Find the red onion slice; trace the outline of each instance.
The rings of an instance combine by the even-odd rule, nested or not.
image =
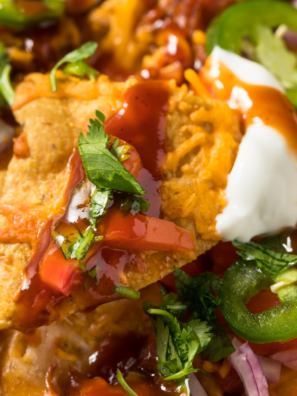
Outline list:
[[[14,136],[14,128],[6,123],[2,120],[0,118],[0,153],[4,152],[7,149],[12,145],[12,140]]]
[[[292,369],[297,371],[297,350],[287,350],[289,351],[278,352],[270,356],[273,359],[282,363],[286,366]]]
[[[232,341],[231,340],[233,346],[235,350],[237,350],[243,345],[235,336]]]
[[[192,396],[208,396],[205,390],[198,379],[194,373],[190,373],[192,374],[189,374],[189,384],[190,392]]]
[[[289,47],[293,49],[297,49],[297,33],[291,30],[287,30],[284,35],[283,37],[286,43]]]
[[[258,359],[250,347],[248,343],[245,343],[236,350],[233,354],[229,356],[229,360],[232,365],[236,370],[244,385],[247,396],[269,396],[268,387],[267,381],[265,377],[260,363]]]
[[[281,369],[281,364],[279,361],[270,359],[270,358],[258,355],[257,357],[260,363],[265,377],[268,382],[277,383],[278,383],[280,379]]]
[[[265,377],[268,382],[272,382],[275,383],[279,382],[280,378],[281,368],[281,363],[271,359],[267,357],[256,355],[260,363]],[[240,348],[243,344],[236,338],[235,337],[232,341],[233,346],[236,350]]]

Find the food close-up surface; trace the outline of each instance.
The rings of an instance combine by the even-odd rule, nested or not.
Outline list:
[[[0,396],[297,396],[297,1],[283,0],[0,0]]]

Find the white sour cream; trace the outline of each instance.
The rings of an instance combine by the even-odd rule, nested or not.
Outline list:
[[[265,125],[259,118],[255,117],[254,122],[247,126],[234,166],[228,177],[228,182],[226,190],[227,205],[221,214],[217,216],[217,230],[221,237],[226,241],[237,239],[242,242],[246,242],[256,235],[274,232],[284,227],[297,225],[297,159],[291,154],[284,136],[273,127]],[[220,81],[215,79],[220,75],[220,62],[226,66],[238,79],[248,84],[274,88],[283,94],[283,90],[278,81],[270,72],[260,65],[229,52],[216,47],[211,56],[211,67],[209,73],[215,84]],[[239,109],[244,116],[252,104],[246,91],[239,87],[235,87],[228,102],[230,107]]]
[[[285,140],[275,129],[261,124],[255,124],[248,127],[239,148],[238,154],[233,168],[228,178],[226,196],[228,203],[221,214],[217,216],[217,230],[224,240],[237,240],[246,242],[256,235],[276,231],[285,226],[295,226],[297,222],[297,170],[296,161],[289,155]]]
[[[263,66],[255,62],[248,60],[228,51],[224,50],[217,46],[216,46],[211,54],[212,61],[212,65],[211,69],[209,73],[210,77],[215,78],[219,77],[220,73],[219,66],[221,61],[237,78],[244,82],[248,84],[261,86],[265,86],[269,87],[274,88],[281,92],[285,92],[284,91],[278,80]]]

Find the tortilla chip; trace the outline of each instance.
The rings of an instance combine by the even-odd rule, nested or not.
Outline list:
[[[77,146],[79,133],[86,128],[89,118],[94,118],[95,110],[99,109],[108,118],[115,114],[122,108],[124,92],[138,81],[131,78],[124,83],[111,83],[106,76],[101,76],[95,81],[85,81],[63,74],[60,70],[57,74],[58,92],[52,93],[48,75],[31,74],[17,87],[14,108],[15,117],[23,129],[24,135],[8,168],[0,197],[0,283],[2,291],[0,299],[0,329],[15,327],[16,298],[23,281],[23,269],[36,250],[38,243],[38,233],[42,225],[51,218],[63,213],[63,198],[70,175],[68,163],[73,150]],[[216,244],[220,238],[215,229],[215,219],[225,205],[224,192],[227,182],[227,177],[233,165],[241,137],[238,118],[234,112],[221,102],[213,100],[205,101],[195,95],[184,86],[179,89],[173,80],[167,84],[170,94],[166,129],[167,139],[167,155],[163,166],[164,180],[162,189],[163,209],[166,219],[174,222],[178,225],[194,232],[195,236],[195,247],[194,251],[148,252],[140,254],[147,266],[140,270],[132,265],[123,276],[122,283],[137,290],[157,281],[173,271],[173,266],[181,267],[187,263],[192,261]],[[68,301],[51,317],[47,323],[87,308],[86,302],[82,302],[71,295]]]

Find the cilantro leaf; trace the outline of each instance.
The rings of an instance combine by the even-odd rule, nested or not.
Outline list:
[[[134,195],[130,196],[128,196],[124,198],[121,204],[121,210],[129,212],[136,214],[140,212],[141,211],[145,212],[149,210],[150,206],[150,204],[147,200],[140,196]]]
[[[52,236],[55,241],[60,248],[66,260],[70,259],[72,253],[73,247],[75,243],[83,238],[83,236],[79,229],[77,228],[75,224],[70,224],[65,227],[63,222],[59,222],[57,226],[55,228],[52,233]]]
[[[211,329],[214,335],[213,339],[209,343],[204,351],[202,351],[202,358],[208,358],[212,362],[216,362],[230,355],[234,352],[234,348],[227,335],[225,329],[217,319],[212,322]]]
[[[189,374],[199,370],[193,368],[193,360],[196,355],[202,351],[206,344],[210,341],[211,337],[210,330],[206,323],[201,322],[197,319],[186,323],[181,322],[167,310],[154,307],[148,301],[144,305],[145,312],[150,315],[156,338],[156,351],[158,359],[158,370],[160,374],[166,377],[165,380],[173,380],[184,378]]]
[[[290,254],[278,252],[270,249],[263,244],[259,244],[254,242],[242,243],[236,241],[232,241],[233,245],[238,249],[237,253],[243,260],[248,261],[255,261],[257,266],[262,270],[271,276],[274,277],[288,268],[297,265],[297,256]]]
[[[87,230],[83,235],[78,228],[73,224],[69,225],[65,231],[63,222],[54,229],[52,236],[61,249],[62,252],[66,260],[71,259],[83,260],[89,248],[94,240],[94,233],[92,229]]]
[[[98,119],[90,120],[89,133],[88,131],[86,138],[81,132],[79,139],[79,150],[82,160],[88,179],[100,189],[107,189],[116,190],[138,194],[146,194],[145,190],[140,185],[131,174],[113,154],[108,150],[109,136],[105,134],[104,127],[105,118],[103,114],[96,110],[96,115]]]
[[[205,352],[203,352],[203,356],[208,357],[210,361],[215,362],[229,355],[235,351],[226,333],[226,331],[217,319],[216,310],[220,303],[220,302],[216,294],[220,286],[221,282],[220,278],[211,273],[205,272],[192,277],[188,275],[183,271],[175,267],[175,281],[178,292],[178,296],[180,300],[186,303],[192,313],[191,318],[198,318],[206,322],[213,334],[213,337],[206,346]]]
[[[89,57],[93,55],[98,47],[98,43],[90,41],[83,45],[79,48],[69,53],[62,58],[55,66],[51,71],[50,74],[50,80],[53,93],[54,91],[55,93],[57,89],[56,84],[56,72],[57,70],[62,64],[67,63],[74,63],[80,61]]]
[[[178,291],[178,295],[181,301],[186,301],[190,307],[194,309],[196,315],[203,320],[210,321],[216,319],[216,309],[219,305],[219,301],[215,294],[219,287],[220,283],[220,278],[211,273],[206,272],[192,277],[188,275],[183,271],[175,267],[175,283]]]
[[[175,380],[180,379],[185,380],[189,373],[199,371],[193,368],[193,360],[195,356],[206,348],[212,337],[209,326],[204,322],[196,318],[185,323],[180,321],[184,316],[187,310],[188,305],[181,302],[176,294],[170,293],[163,296],[163,303],[159,307],[155,307],[148,301],[143,304],[144,311],[149,315],[154,329],[156,341],[156,351],[158,359],[158,372],[165,377],[165,380]]]
[[[262,64],[265,67],[278,79],[283,87],[287,92],[289,98],[296,107],[297,105],[297,94],[295,93],[297,89],[297,59],[295,54],[288,50],[284,42],[281,38],[274,35],[270,28],[265,26],[256,26],[256,35],[257,43],[255,49],[255,60]]]
[[[219,304],[219,300],[216,295],[222,281],[212,273],[204,273],[191,277],[181,270],[175,267],[175,281],[178,292],[178,294],[173,293],[165,294],[163,298],[163,303],[159,307],[155,307],[149,302],[145,302],[143,305],[144,310],[150,317],[154,329],[156,341],[156,351],[158,359],[158,370],[160,374],[164,376],[166,380],[175,380],[180,379],[185,380],[190,373],[197,371],[193,366],[193,359],[198,353],[202,353],[205,358],[207,357],[210,361],[215,362],[233,353],[234,349],[231,342],[228,337],[226,331],[217,319],[216,310]],[[185,323],[181,321],[184,317],[189,308],[190,315],[189,320]]]
[[[99,72],[88,65],[88,64],[81,60],[78,60],[78,61],[70,63],[63,69],[64,74],[69,74],[74,75],[78,77],[82,77],[87,76],[90,80],[94,81],[98,75],[100,73]]]
[[[90,215],[89,222],[94,230],[99,219],[103,217],[107,212],[107,210],[111,200],[112,200],[113,194],[112,190],[104,189],[99,189],[95,186],[92,187],[92,188],[90,200],[91,200],[90,211]]]
[[[10,77],[11,68],[10,61],[8,57],[6,49],[2,43],[0,43],[0,92],[5,101],[6,102],[10,105],[12,105],[14,100],[14,91],[11,84]]]
[[[90,229],[86,231],[84,235],[81,238],[68,248],[69,252],[71,252],[70,258],[79,260],[79,261],[84,259],[88,250],[92,243],[94,238],[94,232],[90,227]]]
[[[89,270],[88,271],[83,261],[79,261],[79,264],[80,268],[85,272],[81,275],[88,277],[89,277],[97,281],[97,266],[95,266]]]

